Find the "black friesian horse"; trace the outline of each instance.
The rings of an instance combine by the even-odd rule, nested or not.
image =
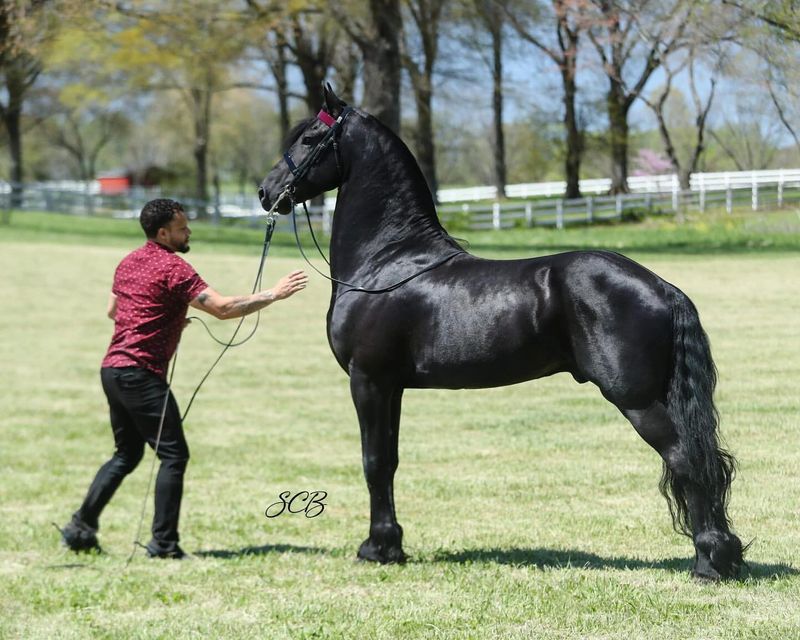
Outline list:
[[[402,529],[395,517],[393,478],[398,465],[398,436],[404,388],[483,388],[507,385],[567,371],[580,383],[592,381],[664,460],[661,490],[667,499],[675,529],[693,539],[696,555],[692,574],[710,580],[737,576],[744,555],[741,541],[731,530],[726,508],[736,461],[720,447],[717,414],[712,397],[717,378],[708,343],[695,307],[685,294],[640,265],[614,252],[578,251],[531,259],[487,260],[468,254],[445,232],[437,217],[433,199],[415,159],[400,139],[368,113],[348,107],[326,87],[324,108],[317,117],[301,122],[291,134],[285,159],[273,168],[258,190],[263,208],[289,214],[292,204],[339,187],[330,246],[331,274],[334,280],[327,322],[329,343],[339,364],[347,372],[361,430],[363,465],[370,494],[371,518],[369,537],[361,545],[357,557],[384,563],[403,562]]]

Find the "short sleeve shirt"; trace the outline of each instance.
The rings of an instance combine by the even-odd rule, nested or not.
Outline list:
[[[102,364],[103,367],[134,367],[146,369],[165,379],[169,361],[176,350],[184,325],[188,304],[208,286],[191,266],[171,250],[149,239],[144,246],[132,252],[121,261],[116,270],[112,290],[117,299],[114,334]]]

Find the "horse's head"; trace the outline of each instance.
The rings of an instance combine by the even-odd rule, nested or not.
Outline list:
[[[329,84],[324,86],[324,106],[316,117],[307,119],[298,124],[289,135],[283,158],[277,162],[263,181],[258,191],[260,202],[266,211],[276,205],[279,213],[286,214],[291,211],[291,201],[302,202],[339,186],[341,179],[341,168],[337,142],[344,120],[352,109],[335,95]]]

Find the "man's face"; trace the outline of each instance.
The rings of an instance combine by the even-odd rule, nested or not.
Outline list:
[[[166,246],[176,252],[186,253],[190,250],[189,243],[189,239],[191,235],[191,231],[188,224],[188,220],[184,212],[177,211],[168,225],[159,229],[157,237],[158,242]]]

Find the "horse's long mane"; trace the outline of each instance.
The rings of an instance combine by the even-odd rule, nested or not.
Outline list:
[[[417,190],[418,194],[423,194],[421,199],[417,198],[419,206],[415,211],[419,216],[419,221],[429,232],[443,240],[454,248],[466,251],[460,241],[450,235],[444,228],[439,219],[434,198],[428,183],[416,158],[402,138],[379,120],[367,113],[359,110],[358,113],[375,123],[378,130],[390,140],[393,148],[397,153],[397,160],[406,169],[408,178],[412,181],[410,186]]]

